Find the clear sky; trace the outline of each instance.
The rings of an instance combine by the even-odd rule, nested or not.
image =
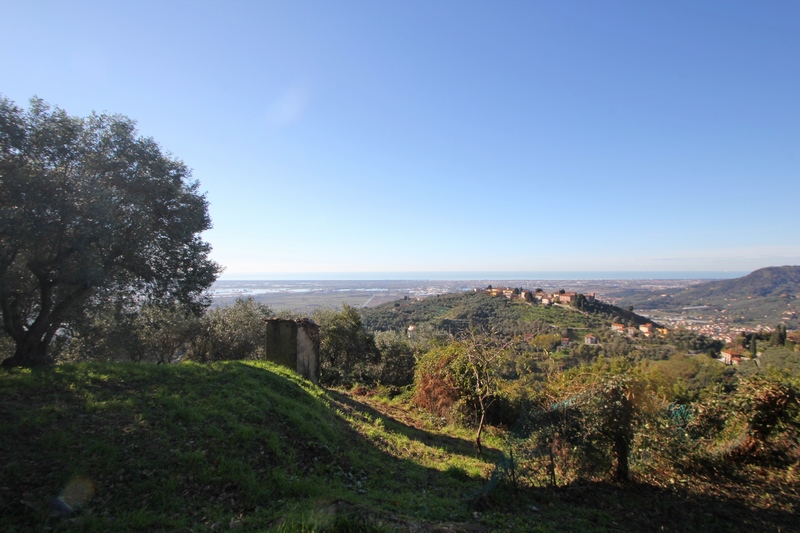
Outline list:
[[[204,235],[229,277],[271,278],[277,273],[439,271],[748,271],[763,267],[800,263],[800,1],[472,1],[468,0],[294,1],[76,1],[0,0],[0,93],[24,106],[34,94],[76,116],[105,111],[137,119],[140,131],[189,165],[207,195],[214,227]]]

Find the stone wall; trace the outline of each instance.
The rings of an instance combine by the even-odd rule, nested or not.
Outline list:
[[[308,319],[292,320],[273,318],[265,319],[266,335],[266,359],[294,370],[314,383],[318,383],[319,375],[319,350],[320,346],[319,325]]]

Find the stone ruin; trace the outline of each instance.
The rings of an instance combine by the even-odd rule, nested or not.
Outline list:
[[[266,330],[265,352],[267,360],[292,369],[305,378],[317,384],[319,379],[319,359],[320,341],[319,326],[311,320],[306,318],[294,320],[275,318],[264,319]]]

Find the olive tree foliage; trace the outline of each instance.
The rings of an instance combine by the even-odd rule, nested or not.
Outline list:
[[[547,382],[518,422],[515,446],[521,469],[536,472],[541,469],[535,465],[543,463],[550,484],[556,484],[557,474],[564,479],[581,478],[612,479],[618,481],[628,481],[630,474],[630,464],[636,437],[648,428],[664,409],[664,402],[649,391],[646,381],[635,372],[630,362],[621,358],[613,360],[600,358],[596,362],[553,375]]]
[[[60,338],[63,345],[58,351],[58,361],[66,362],[91,360],[147,362],[161,364],[177,362],[187,355],[190,346],[200,331],[202,320],[184,306],[176,304],[166,305],[145,304],[135,309],[123,309],[119,306],[108,305],[91,309],[88,317],[70,330],[70,334]]]
[[[457,340],[445,345],[436,346],[420,357],[416,370],[414,403],[440,417],[452,416],[455,410],[476,426],[475,442],[479,452],[482,456],[482,434],[486,423],[489,409],[502,394],[506,381],[502,375],[502,369],[508,361],[512,346],[511,342],[501,340],[494,335],[469,331]]]
[[[207,202],[185,164],[165,153],[153,139],[139,136],[133,120],[119,115],[96,114],[77,118],[34,97],[25,111],[6,98],[0,99],[0,309],[5,333],[15,342],[14,354],[3,362],[4,366],[32,366],[48,362],[48,350],[57,334],[83,319],[87,309],[117,301],[123,307],[136,307],[144,303],[185,306],[198,315],[210,303],[204,293],[222,269],[209,259],[210,247],[199,235],[210,227]]]
[[[377,380],[382,384],[394,386],[404,386],[413,383],[415,367],[417,358],[417,349],[418,343],[410,340],[407,336],[395,331],[384,331],[375,333],[375,343],[380,356],[375,372]]]
[[[321,309],[314,312],[312,318],[320,327],[320,378],[323,383],[332,384],[343,384],[375,381],[374,373],[371,368],[379,361],[380,354],[376,346],[374,336],[364,328],[359,310],[345,303],[341,309]]]
[[[270,307],[251,298],[239,298],[233,305],[214,309],[205,314],[202,318],[196,335],[189,350],[189,358],[202,362],[225,360],[255,359],[264,357],[266,328],[264,319],[272,317],[274,313]]]
[[[405,331],[378,331],[374,333],[375,344],[378,352],[378,358],[376,362],[370,369],[375,382],[385,385],[399,387],[413,385],[415,377],[416,366],[421,357],[430,350],[445,345],[455,340],[451,334],[430,324],[420,324],[411,336]]]
[[[421,325],[410,339],[407,333],[390,330],[374,332],[367,330],[358,309],[345,303],[341,308],[329,308],[316,310],[311,317],[320,327],[320,358],[321,382],[332,385],[350,385],[354,384],[373,385],[379,384],[394,387],[407,386],[413,384],[416,365],[420,356],[435,346],[439,346],[453,339],[450,335],[427,324]]]

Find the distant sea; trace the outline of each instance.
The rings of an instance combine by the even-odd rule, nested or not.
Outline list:
[[[475,272],[453,271],[423,272],[305,272],[271,273],[224,274],[220,277],[220,281],[249,280],[278,281],[343,281],[422,280],[450,281],[467,280],[636,280],[659,279],[728,279],[741,277],[747,275],[748,271],[481,271]]]

